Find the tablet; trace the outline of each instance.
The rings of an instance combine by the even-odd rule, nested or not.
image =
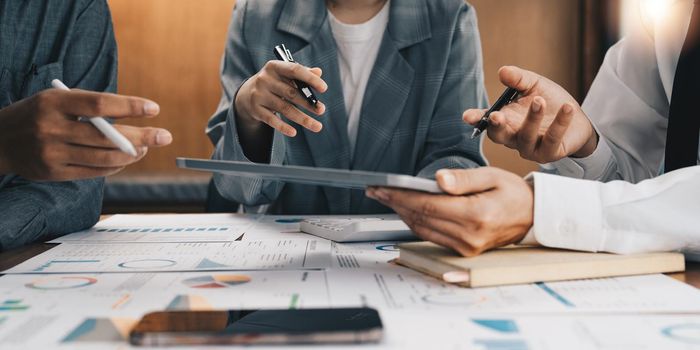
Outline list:
[[[269,180],[314,185],[355,189],[364,189],[368,187],[388,187],[432,193],[443,193],[435,181],[433,180],[404,175],[371,172],[297,166],[287,166],[263,164],[244,162],[181,158],[177,158],[177,164],[178,168],[218,173]]]

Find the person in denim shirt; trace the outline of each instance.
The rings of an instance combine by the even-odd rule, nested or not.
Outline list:
[[[103,176],[109,175],[142,158],[150,146],[170,144],[172,137],[167,130],[116,126],[136,147],[139,153],[136,158],[122,153],[90,124],[78,121],[78,116],[144,117],[157,115],[160,107],[154,102],[139,98],[103,93],[116,91],[117,78],[117,50],[109,9],[105,0],[29,0],[25,1],[0,1],[0,251],[90,227],[98,220],[101,211]],[[77,90],[65,92],[49,88],[52,79],[60,79],[68,86]]]

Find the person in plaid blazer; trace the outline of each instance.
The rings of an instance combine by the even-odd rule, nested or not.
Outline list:
[[[223,94],[219,107],[209,122],[207,132],[215,147],[212,159],[397,173],[432,178],[437,170],[445,168],[472,168],[485,165],[480,139],[470,140],[472,128],[461,120],[462,111],[472,108],[485,108],[488,103],[484,85],[481,46],[475,9],[462,0],[394,0],[389,3],[389,18],[364,96],[355,149],[351,151],[348,133],[348,119],[339,71],[338,50],[329,22],[327,2],[322,0],[276,0],[254,1],[239,0],[234,10],[221,70]],[[390,209],[366,197],[363,191],[286,183],[216,174],[214,180],[217,190],[223,197],[249,207],[260,206],[269,214],[368,214],[391,213]],[[283,96],[273,104],[259,109],[252,123],[250,104],[240,103],[266,86]],[[321,104],[315,108],[296,95],[289,84],[292,78],[303,80],[316,89]],[[296,67],[275,61],[273,47],[284,43],[302,66]]]

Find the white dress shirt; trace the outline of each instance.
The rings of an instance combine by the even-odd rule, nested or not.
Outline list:
[[[620,253],[678,250],[693,251],[700,246],[700,167],[689,168],[662,175],[670,103],[676,68],[690,20],[693,3],[689,1],[669,1],[674,4],[664,16],[653,20],[641,16],[632,33],[611,48],[583,106],[600,135],[598,147],[591,156],[581,159],[568,158],[544,167],[566,177],[539,173],[531,175],[535,185],[535,207],[534,228],[523,243],[538,243],[546,246],[587,251],[602,251]]]
[[[346,110],[348,118],[348,133],[350,144],[351,159],[353,157],[357,138],[364,97],[369,79],[377,58],[383,37],[389,21],[390,1],[387,1],[381,10],[372,19],[360,24],[346,24],[340,21],[329,11],[329,22],[337,47],[339,67]]]

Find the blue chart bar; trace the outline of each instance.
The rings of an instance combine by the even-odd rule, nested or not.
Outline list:
[[[472,322],[485,328],[501,333],[507,333],[511,334],[519,332],[518,326],[514,320],[506,319],[473,319]]]
[[[529,348],[527,344],[524,340],[518,339],[479,339],[474,341],[474,345],[480,346],[487,350],[528,350]]]
[[[536,285],[565,306],[572,308],[575,308],[575,305],[567,299],[549,287],[549,286],[542,282],[537,282]]]
[[[91,263],[97,263],[101,261],[99,260],[53,260],[48,262],[33,270],[35,272],[41,272],[56,264],[70,264]]]

